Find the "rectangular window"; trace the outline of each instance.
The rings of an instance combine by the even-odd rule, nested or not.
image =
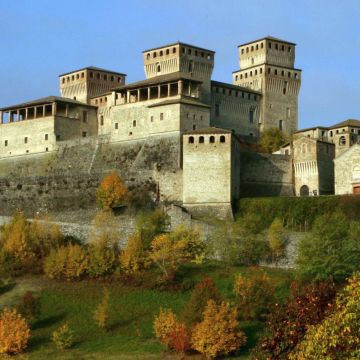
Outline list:
[[[5,144],[4,144],[6,148],[8,145],[8,140],[5,140]]]
[[[279,130],[283,130],[283,120],[279,120]]]
[[[115,129],[118,129],[118,123],[115,123]]]
[[[249,112],[249,121],[252,125],[254,122],[254,110],[251,109]]]
[[[220,108],[219,104],[215,104],[215,116],[218,117],[220,116]]]
[[[101,115],[100,118],[100,125],[103,126],[104,124],[104,116]]]
[[[87,132],[82,132],[82,137],[87,137]]]
[[[163,120],[164,118],[164,114],[162,113],[160,113],[160,120]]]
[[[61,137],[59,136],[61,135],[56,135],[56,140],[59,141]]]
[[[155,121],[154,120],[154,116],[151,116],[150,119],[151,122]]]
[[[25,144],[28,143],[28,137],[26,137],[25,136],[24,141]]]
[[[45,134],[45,141],[49,140],[48,139],[48,134]]]
[[[88,115],[87,111],[83,111],[82,113],[83,123],[87,123],[88,121]]]

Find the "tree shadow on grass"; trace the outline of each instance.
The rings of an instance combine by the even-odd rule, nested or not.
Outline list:
[[[33,330],[44,328],[51,326],[63,320],[64,319],[66,314],[64,313],[60,313],[60,314],[52,316],[36,321],[32,327]]]
[[[28,348],[31,351],[35,351],[40,349],[51,341],[50,336],[49,337],[39,336],[33,336],[35,337],[30,337]]]
[[[16,284],[17,283],[11,283],[7,284],[1,286],[0,284],[0,295],[2,295],[10,291],[15,288]]]
[[[239,324],[242,331],[244,331],[247,337],[247,342],[245,346],[243,347],[242,352],[248,353],[257,343],[262,334],[264,330],[265,325],[259,321],[245,321]]]

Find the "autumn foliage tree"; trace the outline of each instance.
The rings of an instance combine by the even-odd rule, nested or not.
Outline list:
[[[170,335],[175,329],[179,322],[176,315],[169,309],[165,309],[161,308],[159,314],[155,317],[153,325],[154,331],[157,338],[163,344],[169,349],[170,347]]]
[[[128,241],[126,246],[120,254],[120,262],[121,268],[125,273],[130,274],[134,274],[142,270],[146,267],[147,263],[147,253],[144,248],[143,243],[139,234],[138,233],[134,233],[128,237]]]
[[[105,332],[108,330],[109,326],[110,303],[110,292],[108,289],[104,289],[103,297],[101,302],[98,305],[94,311],[93,315],[93,319],[94,319],[99,328]]]
[[[213,300],[216,304],[220,304],[222,297],[214,282],[212,278],[208,277],[203,277],[200,281],[195,287],[192,293],[190,298],[186,304],[183,311],[182,316],[183,319],[188,326],[191,326],[203,320],[203,313],[206,306],[209,300]]]
[[[326,282],[326,283],[309,284],[305,286],[292,285],[290,298],[284,305],[276,304],[268,318],[266,333],[254,350],[254,358],[259,359],[269,360],[276,359],[288,359],[288,355],[303,338],[308,327],[320,323],[328,313],[332,312],[336,289],[333,283]]]
[[[17,313],[15,309],[4,309],[0,317],[0,354],[9,354],[13,355],[21,352],[26,349],[30,335],[30,329],[26,321],[21,315]]]
[[[62,351],[71,348],[74,342],[74,333],[70,327],[69,324],[66,323],[62,325],[52,333],[52,340],[58,349]]]
[[[299,344],[290,356],[290,360],[300,360],[305,359],[309,360],[328,359],[338,359],[351,360],[360,358],[360,273],[355,273],[349,280],[343,291],[338,294],[333,312],[321,322],[316,325],[309,326],[303,340]]]
[[[124,203],[127,199],[128,191],[124,183],[120,177],[117,173],[114,172],[104,177],[98,188],[97,193],[97,202],[99,207],[104,210],[108,211],[115,207]]]
[[[258,319],[270,311],[271,307],[275,302],[275,296],[274,298],[275,288],[273,282],[264,271],[251,271],[246,276],[244,275],[238,274],[235,279],[234,290],[236,297],[239,315],[245,319]]]
[[[238,329],[237,313],[235,309],[231,309],[230,304],[223,302],[218,306],[213,300],[210,300],[205,309],[203,315],[203,321],[194,326],[192,337],[192,347],[199,352],[205,355],[209,359],[228,354],[236,351],[247,342],[245,334]]]

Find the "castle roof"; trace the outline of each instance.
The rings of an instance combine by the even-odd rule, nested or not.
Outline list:
[[[187,73],[179,72],[175,72],[173,73],[156,76],[151,78],[136,82],[128,84],[113,88],[112,90],[121,90],[142,87],[142,86],[157,85],[162,83],[166,83],[171,81],[184,80],[192,80],[190,81],[201,83],[202,81],[195,79],[190,75]]]
[[[296,45],[296,43],[291,42],[278,38],[271,36],[268,35],[268,36],[255,40],[251,41],[238,45],[238,47],[241,47],[250,44],[260,41],[265,40],[276,41],[292,45]]]
[[[102,68],[93,66],[89,66],[87,67],[86,67],[75,70],[59,75],[59,77],[61,77],[65,75],[72,74],[72,73],[84,70],[90,70],[97,71],[114,74],[119,75],[126,76],[126,74],[109,70]]]
[[[95,107],[96,109],[96,106],[85,103],[75,100],[68,98],[61,97],[55,96],[50,96],[38,99],[27,102],[9,106],[7,107],[0,108],[0,111],[14,110],[16,109],[34,106],[47,104],[56,102],[67,103],[89,107]]]
[[[356,127],[360,127],[360,120],[353,119],[349,119],[342,122],[336,124],[328,128],[332,129],[347,126]]]
[[[283,69],[293,70],[302,72],[302,69],[291,67],[286,66],[272,63],[267,61],[265,62],[264,60],[264,62],[247,67],[244,69],[239,69],[232,72],[233,74],[236,73],[243,71],[247,71],[253,68],[256,68],[263,65],[280,68]]]
[[[183,134],[186,134],[184,135],[197,134],[229,134],[234,133],[231,131],[226,129],[215,127],[209,127],[205,128],[189,131]]]
[[[191,105],[209,108],[211,108],[212,107],[199,101],[191,98],[186,98],[188,97],[184,98],[181,98],[165,100],[161,102],[156,103],[146,106],[149,108],[160,106],[175,104],[179,103],[180,104]]]
[[[222,82],[211,80],[211,85],[216,86],[229,88],[240,91],[248,92],[257,94],[261,95],[262,93],[259,91],[253,90],[249,88],[240,86]]]
[[[143,51],[143,53],[150,51],[151,51],[164,48],[166,47],[170,47],[176,45],[180,45],[190,47],[197,49],[201,51],[207,51],[205,52],[215,53],[215,51],[214,51],[189,44],[178,41],[177,42],[169,44],[165,44],[165,45],[149,49]]]

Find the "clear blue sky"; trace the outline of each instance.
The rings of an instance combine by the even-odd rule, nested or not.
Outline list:
[[[231,83],[231,72],[239,68],[237,49],[238,44],[269,35],[285,39],[297,43],[296,56],[296,67],[303,69],[302,84],[299,101],[299,126],[304,127],[320,124],[326,125],[350,118],[360,119],[360,19],[360,0],[306,0],[302,1],[280,0],[125,0],[64,0],[60,1],[30,0],[0,0],[0,107],[45,96],[58,94],[58,74],[89,65],[107,68],[128,74],[127,82],[143,79],[144,75],[141,52],[146,49],[179,40],[217,51],[213,79]]]

